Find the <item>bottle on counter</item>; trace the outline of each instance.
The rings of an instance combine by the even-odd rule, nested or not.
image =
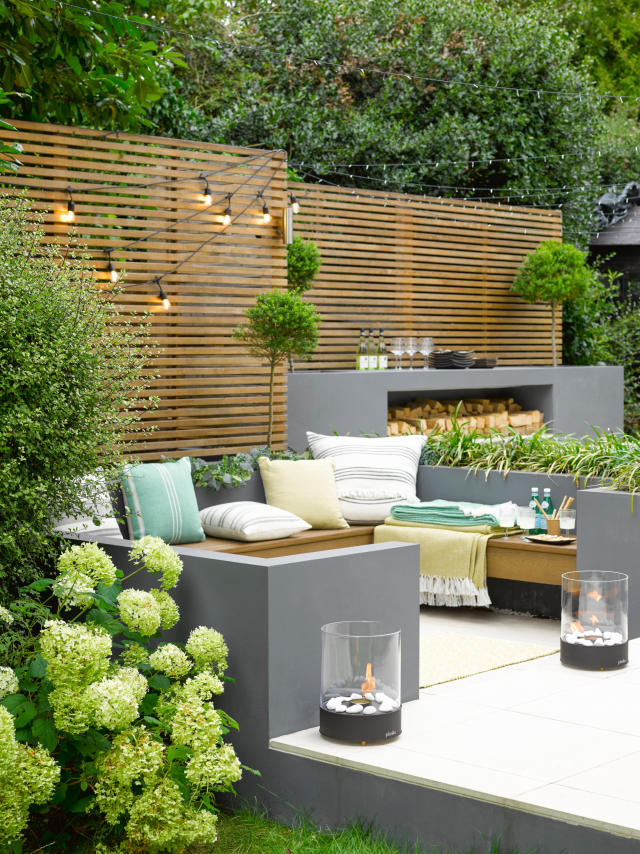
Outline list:
[[[368,349],[368,364],[367,366],[369,370],[373,370],[377,369],[378,355],[378,350],[373,329],[369,329],[369,337],[367,351]]]
[[[543,499],[541,503],[542,507],[549,517],[553,515],[555,508],[551,496],[551,492],[550,488],[543,488]],[[547,533],[547,521],[543,515],[544,532]]]
[[[368,367],[368,348],[366,334],[366,330],[361,328],[359,342],[356,353],[356,370],[366,370]]]
[[[379,338],[377,352],[377,368],[380,370],[386,370],[388,367],[388,359],[386,345],[384,339],[384,330],[380,328],[379,334]]]
[[[538,487],[531,487],[531,497],[529,503],[529,507],[535,511],[535,517],[534,528],[532,532],[534,534],[542,533],[542,524],[545,520],[536,502],[537,498],[539,501],[539,492]]]

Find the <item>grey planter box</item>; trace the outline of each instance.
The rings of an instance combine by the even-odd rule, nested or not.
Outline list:
[[[531,494],[531,487],[538,487],[541,499],[544,487],[550,488],[554,505],[558,507],[564,495],[571,496],[577,500],[579,490],[591,485],[599,486],[595,480],[586,484],[583,478],[578,486],[574,476],[563,474],[548,475],[544,473],[533,472],[513,471],[506,475],[494,469],[487,474],[483,471],[476,473],[468,468],[422,465],[418,469],[417,486],[417,496],[425,502],[438,499],[467,501],[492,504],[510,500],[520,505],[528,505]]]
[[[265,502],[265,496],[260,473],[255,471],[250,480],[244,485],[237,487],[224,487],[217,491],[211,488],[205,487],[196,487],[195,490],[199,509],[203,509],[207,507],[227,503],[238,501],[244,501]]]

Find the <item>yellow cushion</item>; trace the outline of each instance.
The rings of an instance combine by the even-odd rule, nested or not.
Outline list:
[[[315,529],[336,529],[349,527],[341,512],[337,495],[333,460],[271,460],[266,457],[260,457],[258,461],[268,504],[293,513],[308,523]]]

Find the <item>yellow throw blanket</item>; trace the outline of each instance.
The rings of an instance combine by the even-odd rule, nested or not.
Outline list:
[[[456,606],[485,606],[490,604],[486,583],[486,548],[488,539],[494,534],[488,526],[476,526],[471,530],[467,528],[455,530],[449,527],[443,528],[421,523],[403,523],[387,517],[384,524],[374,528],[374,543],[396,541],[420,544],[420,600],[422,604]]]

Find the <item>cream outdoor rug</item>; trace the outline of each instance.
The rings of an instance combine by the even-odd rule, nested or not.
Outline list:
[[[440,634],[422,638],[420,645],[419,686],[422,688],[467,677],[472,675],[540,657],[548,656],[558,651],[559,647],[553,647],[536,644],[453,634]]]

